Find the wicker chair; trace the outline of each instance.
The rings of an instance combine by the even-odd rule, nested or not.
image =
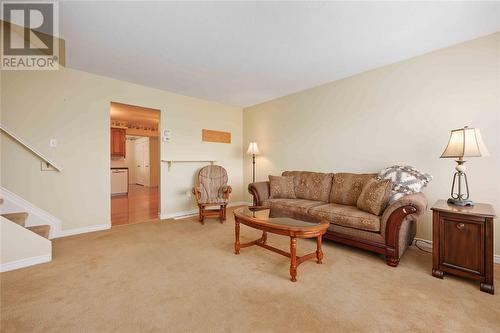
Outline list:
[[[217,165],[210,165],[202,168],[198,174],[198,185],[193,188],[192,192],[195,196],[199,207],[199,221],[204,225],[204,217],[219,217],[222,224],[226,219],[226,208],[228,203],[229,195],[232,191],[231,187],[227,185],[228,178],[226,170],[222,167]]]

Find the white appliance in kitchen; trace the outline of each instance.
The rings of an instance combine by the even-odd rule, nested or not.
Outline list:
[[[128,174],[129,170],[125,167],[112,167],[111,170],[111,196],[118,195],[128,195]]]

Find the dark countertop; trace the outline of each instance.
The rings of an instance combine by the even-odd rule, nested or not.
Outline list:
[[[127,169],[128,171],[128,167],[111,167],[111,169]]]

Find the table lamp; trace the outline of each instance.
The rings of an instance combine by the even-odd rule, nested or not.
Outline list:
[[[456,171],[453,178],[451,193],[451,198],[448,199],[448,203],[460,206],[473,206],[474,202],[469,199],[469,191],[467,177],[465,173],[466,169],[464,157],[476,157],[489,156],[489,153],[481,138],[480,130],[476,128],[470,128],[466,126],[464,128],[452,130],[447,146],[440,158],[456,158],[457,166],[455,167]],[[465,191],[464,193],[463,185],[465,185]]]
[[[255,155],[257,155],[260,153],[259,150],[258,146],[256,142],[250,142],[248,147],[247,154],[252,155],[253,162],[252,160],[253,166],[253,181],[251,182],[255,182]]]

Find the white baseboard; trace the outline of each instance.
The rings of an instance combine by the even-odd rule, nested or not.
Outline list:
[[[198,214],[198,212],[194,213],[188,215],[184,215],[172,218],[175,220],[183,219],[197,216]]]
[[[49,239],[55,238],[61,228],[61,220],[42,209],[38,207],[14,193],[0,186],[0,195],[4,200],[3,204],[0,207],[0,214],[23,212],[29,213],[25,223],[25,227],[41,225],[49,225],[50,227]]]
[[[191,216],[195,216],[199,213],[197,209],[193,209],[193,210],[182,211],[174,213],[172,213],[160,214],[160,218],[161,220],[168,219],[175,219],[191,217]],[[228,207],[240,206],[244,206],[246,205],[251,207],[252,203],[243,201],[239,201],[241,202],[232,202],[228,204]]]
[[[419,246],[426,248],[428,248],[432,249],[432,241],[420,238],[415,237],[414,240],[415,241],[421,241],[421,243],[419,243]]]
[[[4,263],[0,265],[0,272],[5,272],[13,270],[27,267],[43,263],[50,262],[52,259],[50,252],[49,254],[23,259],[11,262]]]
[[[432,241],[423,239],[421,238],[413,238],[417,241],[421,241],[423,242],[419,243],[419,246],[432,249]],[[495,254],[494,257],[494,263],[496,264],[500,264],[500,255]]]
[[[192,216],[196,214],[197,212],[197,210],[188,210],[186,211],[182,211],[174,213],[172,213],[160,214],[160,220],[171,219],[176,219],[178,218]]]
[[[56,236],[57,238],[61,237],[65,237],[74,235],[92,232],[106,230],[111,228],[111,224],[109,223],[104,223],[106,224],[93,225],[84,227],[65,230],[60,230]]]

